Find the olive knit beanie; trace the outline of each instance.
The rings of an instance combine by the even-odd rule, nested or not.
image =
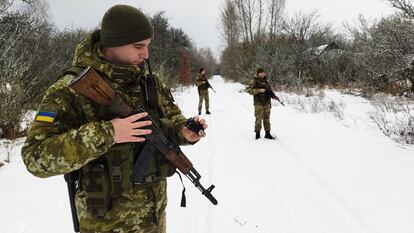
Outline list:
[[[257,75],[264,72],[266,71],[262,68],[258,68],[256,72],[256,76]]]
[[[100,35],[101,35],[102,44],[107,47],[116,47],[125,45],[151,38],[153,38],[154,30],[152,25],[148,18],[139,10],[131,6],[125,5],[115,5],[108,10],[103,17]]]

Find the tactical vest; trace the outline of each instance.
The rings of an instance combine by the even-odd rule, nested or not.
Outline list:
[[[265,93],[261,93],[254,95],[254,104],[260,104],[264,105],[269,104],[271,103],[271,99],[270,96]],[[270,88],[270,86],[265,77],[263,80],[260,80],[257,76],[254,80],[253,88],[266,89]]]
[[[206,83],[204,83],[197,87],[199,94],[201,93],[199,92],[207,91],[209,87],[210,86]],[[205,75],[203,76],[199,75],[198,80],[199,81],[207,81],[207,79]]]
[[[79,170],[79,189],[86,193],[86,203],[88,211],[97,217],[103,217],[107,211],[111,209],[113,201],[116,201],[123,191],[131,190],[134,186],[133,175],[134,164],[145,145],[145,143],[128,143],[116,144],[109,149],[109,151],[97,159],[88,163]],[[130,102],[131,106],[138,107],[143,107],[152,117],[165,133],[169,134],[173,130],[173,126],[172,122],[165,118],[161,118],[165,115],[158,102],[160,98],[158,90],[158,84],[153,78],[152,81],[131,86],[128,90],[124,90],[117,92],[126,100],[130,100],[135,99],[134,103]],[[141,184],[152,182],[171,176],[175,173],[175,168],[156,149],[150,161],[145,169],[144,179]],[[85,113],[87,122],[106,120],[110,120],[117,117],[108,110],[98,104],[88,100],[88,104],[92,105]],[[84,68],[76,67],[72,67],[65,72],[65,75],[69,74],[75,76],[81,72]],[[89,109],[93,109],[92,114]]]

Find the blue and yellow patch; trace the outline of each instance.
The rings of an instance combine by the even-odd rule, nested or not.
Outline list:
[[[55,119],[56,115],[56,113],[52,112],[45,112],[41,111],[43,112],[39,112],[36,117],[35,120],[41,122],[53,123]]]

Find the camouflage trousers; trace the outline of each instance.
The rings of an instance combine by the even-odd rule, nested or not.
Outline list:
[[[262,120],[263,122],[263,123],[265,131],[269,131],[271,130],[270,117],[271,109],[271,105],[269,104],[264,105],[256,104],[255,107],[255,132],[260,132],[262,127]]]
[[[157,181],[138,185],[134,185],[132,189],[123,191],[122,194],[112,201],[112,208],[106,212],[104,216],[100,217],[95,216],[88,208],[84,191],[78,191],[76,201],[76,207],[78,211],[78,216],[82,233],[99,233],[103,232],[108,233],[166,233],[166,215],[167,195],[166,191],[167,185],[166,179],[162,179]]]
[[[198,110],[200,113],[202,109],[202,105],[204,99],[205,105],[206,112],[207,111],[209,111],[209,95],[208,90],[204,90],[206,91],[199,91],[199,99]]]
[[[159,217],[159,221],[158,225],[154,225],[149,227],[149,228],[137,230],[132,230],[118,229],[106,232],[100,231],[94,231],[83,229],[81,229],[80,233],[166,233],[166,215],[164,211],[164,214],[160,215]]]

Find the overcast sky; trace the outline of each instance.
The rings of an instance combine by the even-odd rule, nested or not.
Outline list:
[[[221,48],[221,43],[219,35],[219,13],[224,0],[122,0],[47,0],[50,6],[49,10],[52,21],[61,29],[73,27],[92,28],[97,27],[103,15],[108,8],[116,4],[128,4],[140,8],[145,12],[151,15],[160,11],[165,11],[171,25],[177,28],[181,28],[190,36],[197,47],[210,47],[217,56]],[[376,19],[391,14],[392,10],[385,0],[286,0],[286,13],[289,15],[299,11],[309,12],[317,10],[319,14],[319,22],[332,24],[339,32],[343,31],[343,22],[354,23],[360,13],[368,18]]]

